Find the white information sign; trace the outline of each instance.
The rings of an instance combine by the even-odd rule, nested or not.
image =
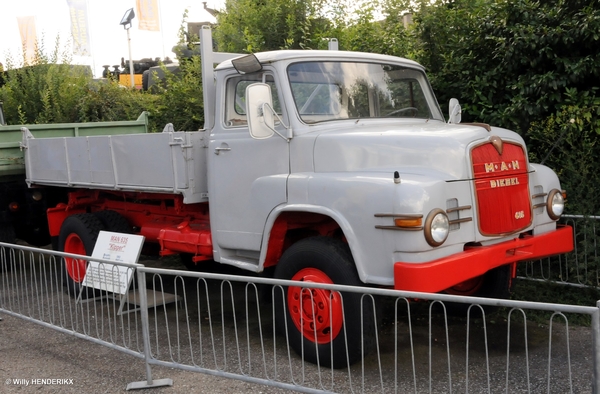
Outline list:
[[[144,236],[101,231],[100,232],[91,257],[120,262],[137,263],[144,240]],[[130,283],[133,277],[134,269],[127,267],[114,264],[102,263],[90,260],[82,285],[93,288],[119,294],[126,294]]]

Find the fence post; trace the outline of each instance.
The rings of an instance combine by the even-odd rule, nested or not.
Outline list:
[[[146,272],[142,269],[137,268],[137,280],[138,288],[137,290],[140,302],[140,307],[142,327],[143,339],[144,356],[146,371],[146,381],[133,382],[127,385],[126,391],[132,390],[165,386],[172,386],[174,382],[170,378],[155,380],[152,379],[152,374],[149,362],[151,357],[150,344],[149,322],[148,307],[148,293],[146,287]]]
[[[593,358],[593,372],[592,393],[596,394],[600,394],[600,300],[596,303],[597,309],[592,315],[592,336]]]

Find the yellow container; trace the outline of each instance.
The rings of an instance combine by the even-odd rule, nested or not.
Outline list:
[[[120,74],[119,77],[119,83],[124,86],[129,87],[131,86],[130,79],[130,74]],[[134,87],[137,89],[142,89],[142,74],[134,74]]]

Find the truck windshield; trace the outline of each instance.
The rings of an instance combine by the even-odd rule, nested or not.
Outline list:
[[[304,122],[309,124],[340,119],[387,118],[420,118],[444,120],[425,76],[421,71],[397,65],[332,61],[294,63],[288,67],[288,76],[297,111]]]

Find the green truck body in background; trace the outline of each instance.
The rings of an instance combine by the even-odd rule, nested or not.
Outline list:
[[[0,242],[13,242],[18,238],[37,246],[50,244],[46,214],[46,209],[66,200],[67,190],[63,188],[28,188],[25,182],[25,173],[24,156],[21,149],[22,133],[22,128],[26,128],[37,138],[134,134],[148,133],[148,115],[145,111],[134,121],[95,122],[81,123],[16,125],[4,125],[4,116],[0,102]]]

